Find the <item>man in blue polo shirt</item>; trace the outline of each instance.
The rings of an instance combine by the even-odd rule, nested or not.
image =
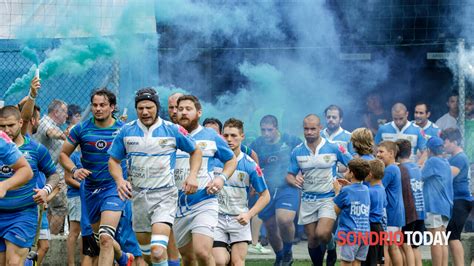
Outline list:
[[[391,141],[395,142],[399,139],[405,139],[409,140],[412,146],[412,154],[411,161],[418,161],[419,164],[422,165],[426,159],[426,139],[424,138],[422,129],[413,123],[408,121],[408,116],[409,114],[405,105],[401,103],[397,103],[393,105],[391,112],[393,121],[387,123],[380,127],[375,137],[375,142],[378,146],[378,144],[383,141]]]

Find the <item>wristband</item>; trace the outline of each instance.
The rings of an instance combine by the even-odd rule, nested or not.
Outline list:
[[[31,97],[31,93],[28,94],[29,99],[33,100],[33,101],[37,98],[32,96]]]
[[[53,191],[51,190],[53,190],[51,185],[50,184],[46,184],[43,189],[44,190],[46,191],[48,195]]]
[[[77,167],[73,167],[70,171],[73,176],[74,176],[74,173],[79,169]]]
[[[217,176],[223,179],[224,182],[226,182],[228,178],[224,173],[218,173]]]

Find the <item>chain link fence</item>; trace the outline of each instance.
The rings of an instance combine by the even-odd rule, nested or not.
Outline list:
[[[41,88],[37,97],[36,104],[40,107],[42,119],[37,132],[45,132],[50,125],[44,122],[47,115],[48,117],[48,107],[52,101],[56,99],[63,101],[68,105],[77,105],[84,111],[89,109],[88,104],[90,100],[89,95],[95,88],[102,87],[107,87],[115,92],[118,87],[119,68],[116,62],[111,60],[99,59],[92,67],[83,73],[76,75],[69,74],[57,75],[41,80]],[[2,97],[10,86],[18,78],[28,72],[34,63],[21,54],[21,47],[13,41],[9,40],[1,40],[0,45],[0,97]],[[67,187],[64,181],[62,167],[58,165],[58,170],[61,174],[62,181],[61,190],[53,200],[49,203],[48,216],[51,234],[62,234],[67,233],[67,227],[66,218],[68,214],[68,200],[66,196]],[[29,83],[27,86],[17,93],[10,95],[3,99],[6,105],[14,105],[19,103],[29,93]],[[38,49],[37,51],[40,63],[45,58],[46,54],[46,49],[53,49],[58,47],[59,43],[57,40],[47,44],[44,49]],[[43,143],[48,149],[53,159],[56,163],[59,155],[60,149],[50,143]],[[66,122],[57,124],[61,130],[66,130],[70,125]],[[37,137],[36,134],[32,136],[37,139],[45,139]]]

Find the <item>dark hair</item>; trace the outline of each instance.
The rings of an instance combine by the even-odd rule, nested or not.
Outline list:
[[[329,105],[324,111],[325,116],[327,116],[327,112],[330,110],[337,110],[339,114],[339,118],[343,118],[343,112],[342,108],[339,107],[339,106],[332,104],[333,105]]]
[[[70,104],[69,106],[68,104],[68,113],[67,122],[70,122],[74,115],[83,113],[82,112],[82,108],[78,105],[74,104]]]
[[[354,174],[354,178],[358,180],[359,181],[363,181],[369,175],[370,171],[370,167],[369,162],[363,159],[357,158],[356,159],[352,159],[348,164],[349,170]]]
[[[41,114],[41,108],[37,105],[35,103],[34,108],[33,118],[34,117],[36,117],[36,112],[40,113],[39,114],[38,120],[40,118]]]
[[[377,146],[382,147],[383,147],[387,149],[387,151],[392,151],[394,153],[394,157],[396,158],[398,153],[398,147],[396,143],[392,141],[383,141]]]
[[[431,107],[428,103],[420,101],[421,102],[417,102],[415,105],[416,108],[416,106],[425,105],[426,109],[426,113],[429,113],[431,111]]]
[[[277,118],[273,115],[265,115],[260,121],[260,125],[265,124],[270,124],[274,126],[276,128],[278,128],[278,122]]]
[[[98,88],[92,92],[90,99],[90,103],[92,104],[94,96],[104,96],[108,101],[111,106],[114,105],[115,107],[117,103],[116,96],[114,93],[106,88]]]
[[[178,107],[181,101],[183,101],[187,100],[192,101],[197,111],[203,110],[201,104],[199,100],[196,96],[187,94],[189,95],[184,95],[179,97],[177,101]]]
[[[452,89],[449,95],[448,94],[448,99],[454,96],[458,97],[459,95],[459,93],[457,89]]]
[[[459,129],[457,128],[447,128],[441,132],[441,139],[445,140],[447,139],[451,142],[457,141],[456,142],[459,147],[460,146],[462,141],[462,135]]]
[[[20,120],[21,116],[18,106],[10,105],[8,105],[1,108],[0,109],[0,117],[2,118],[6,118],[12,116],[14,116],[16,120]]]
[[[219,119],[212,117],[208,117],[210,118],[206,118],[203,122],[202,125],[205,126],[208,124],[217,124],[219,128],[220,133],[221,132],[223,127],[222,128],[222,123]]]
[[[410,141],[409,141],[405,139],[400,139],[396,141],[396,142],[398,149],[397,158],[400,158],[405,159],[410,157],[411,155],[411,151],[412,147]]]
[[[224,124],[224,128],[227,127],[234,127],[240,130],[241,133],[245,132],[244,131],[244,124],[241,120],[234,118],[229,118]]]

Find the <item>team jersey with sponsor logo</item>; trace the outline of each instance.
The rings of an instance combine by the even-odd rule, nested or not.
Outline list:
[[[237,167],[233,174],[225,183],[225,185],[222,190],[218,195],[219,209],[219,213],[230,215],[238,215],[242,213],[248,212],[248,194],[250,185],[254,188],[257,193],[261,193],[268,189],[267,188],[263,174],[259,167],[248,155],[241,152],[237,158],[238,162]]]
[[[369,190],[366,186],[359,182],[343,187],[340,192],[333,200],[334,202],[341,210],[339,217],[339,222],[337,230],[339,232],[341,231],[346,233],[351,232],[366,232],[370,231],[369,215],[370,211],[370,197]]]
[[[278,188],[284,188],[289,186],[286,180],[287,171],[290,161],[290,156],[293,149],[302,142],[299,138],[287,134],[283,134],[277,143],[267,143],[263,137],[258,138],[249,146],[258,154],[259,164],[264,174],[270,194],[272,194]]]
[[[112,126],[105,128],[96,127],[93,117],[73,127],[67,139],[74,146],[80,145],[82,154],[81,161],[83,168],[84,168],[92,172],[85,180],[85,189],[114,186],[115,184],[114,180],[109,172],[108,166],[109,156],[107,153],[115,137],[119,132],[124,123],[118,120],[116,120]],[[122,161],[122,169],[126,169],[125,161]],[[124,179],[126,173],[124,170]]]
[[[36,142],[30,138],[25,136],[23,145],[18,148],[28,162],[33,172],[33,178],[24,185],[17,189],[8,191],[6,195],[3,199],[0,199],[0,210],[21,210],[32,206],[36,206],[36,204],[33,200],[34,188],[38,187],[37,181],[41,179],[40,174],[41,173],[48,177],[56,172],[56,168],[48,151],[44,145]],[[10,167],[11,163],[9,161],[10,158],[5,159],[0,159],[0,182],[14,175],[14,171]],[[12,157],[16,157],[13,154]]]
[[[405,125],[400,131],[393,121],[380,127],[376,135],[374,140],[377,145],[383,141],[391,141],[395,142],[400,139],[405,139],[411,142],[412,149],[412,153],[410,159],[415,162],[416,156],[416,152],[425,150],[427,140],[425,139],[423,131],[420,127],[413,123],[408,121]]]
[[[196,148],[194,141],[189,136],[185,129],[180,126],[164,120],[158,117],[157,122],[148,128],[138,120],[127,123],[120,131],[114,140],[112,145],[108,152],[110,156],[116,159],[121,160],[127,159],[128,177],[133,186],[140,189],[157,189],[175,187],[174,174],[177,149],[183,150],[187,153],[193,152]]]
[[[333,181],[337,175],[337,162],[347,165],[352,158],[342,146],[335,143],[330,142],[321,137],[321,141],[317,147],[314,154],[305,142],[299,145],[292,151],[290,159],[290,164],[287,172],[296,176],[300,170],[303,174],[304,180],[302,191],[302,201],[316,201],[322,194],[331,193],[333,197]]]
[[[323,129],[321,132],[321,136],[326,139],[330,141],[334,142],[344,147],[346,151],[347,151],[352,155],[355,153],[352,146],[352,143],[350,142],[351,138],[351,132],[350,132],[339,127],[337,131],[332,134],[330,134],[327,128]]]
[[[186,210],[189,210],[189,207],[216,197],[215,195],[206,194],[206,185],[214,178],[215,162],[219,160],[224,163],[232,159],[234,154],[222,137],[217,134],[213,129],[197,126],[199,127],[189,134],[191,135],[202,152],[202,163],[198,173],[198,188],[195,194],[186,195],[182,189],[183,183],[190,173],[189,154],[181,149],[178,150],[176,157],[176,162],[175,175],[176,185],[179,190],[178,213],[185,215]]]

